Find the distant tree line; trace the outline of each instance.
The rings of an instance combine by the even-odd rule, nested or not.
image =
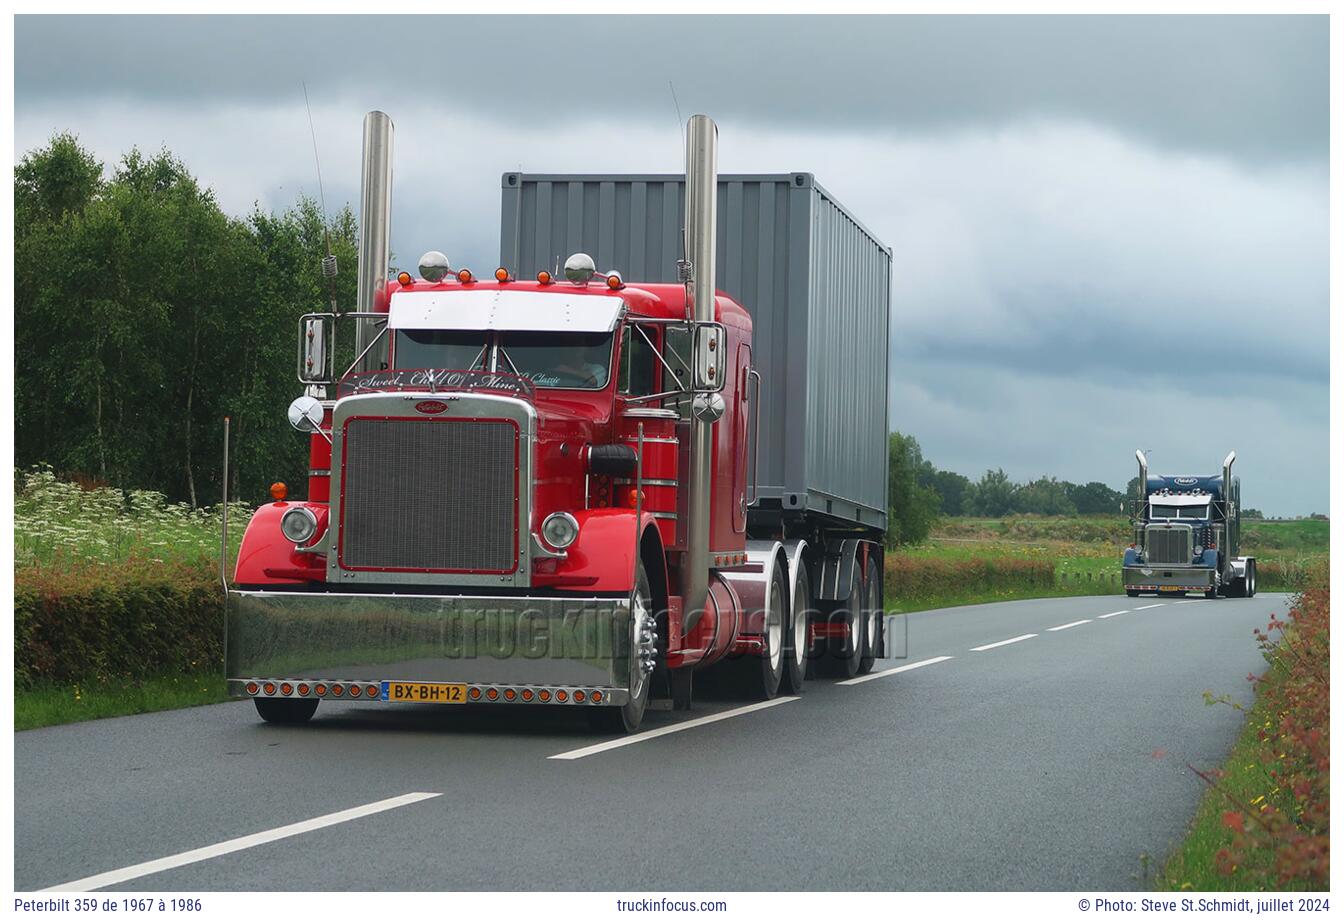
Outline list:
[[[1082,485],[1045,476],[1025,483],[1014,483],[1001,468],[988,470],[977,480],[949,470],[940,470],[924,457],[915,436],[895,432],[890,435],[889,466],[889,541],[895,544],[919,542],[926,537],[938,515],[988,517],[1000,517],[1011,514],[1064,515],[1119,513],[1125,495],[1096,480]]]
[[[221,419],[232,416],[234,495],[255,502],[275,478],[297,483],[305,477],[307,441],[283,420],[286,405],[300,391],[295,376],[297,322],[302,313],[325,310],[330,299],[319,269],[328,234],[340,266],[336,297],[345,310],[353,307],[356,278],[355,219],[348,206],[328,220],[316,203],[303,199],[280,215],[255,210],[243,220],[224,215],[214,197],[167,150],[149,157],[133,149],[108,173],[70,134],[57,134],[46,147],[26,154],[15,169],[15,461],[20,467],[46,461],[59,471],[128,488],[152,488],[194,505],[217,502],[221,484]]]

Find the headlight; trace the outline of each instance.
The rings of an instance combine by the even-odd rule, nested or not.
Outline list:
[[[305,507],[300,506],[290,508],[282,515],[280,523],[281,529],[286,538],[297,544],[306,543],[315,534],[317,527],[317,519],[313,512]]]
[[[1202,555],[1204,551],[1204,547],[1201,545],[1196,545],[1194,548],[1194,555],[1198,557]]]
[[[542,536],[549,545],[557,549],[564,549],[573,543],[578,536],[579,526],[575,518],[566,512],[554,512],[544,520],[542,527]]]

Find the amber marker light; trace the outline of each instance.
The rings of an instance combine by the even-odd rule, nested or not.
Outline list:
[[[506,700],[510,701],[514,701],[517,695],[515,689],[509,688],[504,691],[504,696]]]
[[[324,697],[327,692],[327,688],[325,684],[318,683],[320,684],[315,685],[314,690],[315,694],[319,697]]]
[[[372,685],[367,687],[365,692],[367,697],[372,698],[377,696],[379,691],[378,687]]]
[[[487,699],[493,701],[498,699],[499,693],[496,688],[490,687],[492,688],[487,689],[486,694]]]
[[[336,697],[341,697],[344,693],[344,687],[339,684],[332,684],[331,691],[332,695]]]
[[[258,687],[257,683],[253,682],[248,682],[245,687],[246,691],[249,695],[255,695],[258,691]]]
[[[549,702],[551,697],[550,691],[544,689],[538,692],[538,697],[541,702]]]
[[[609,289],[614,290],[619,290],[624,286],[622,280],[619,275],[612,273],[606,279],[606,284]]]
[[[543,270],[538,272],[537,277],[538,283],[542,285],[548,285],[552,283],[552,277],[550,272]]]
[[[568,702],[568,695],[567,691],[563,690],[558,690],[555,695],[557,701],[562,702]]]
[[[278,481],[270,485],[269,492],[273,499],[278,502],[283,502],[287,496],[287,486],[284,482]]]
[[[276,687],[274,683],[268,682],[264,686],[264,692],[268,695],[272,695],[276,692]]]
[[[509,281],[509,273],[507,269],[503,267],[498,267],[495,272],[495,277],[498,282],[503,283]]]
[[[303,696],[307,696],[310,691],[310,686],[301,682],[297,687],[298,695]]]
[[[411,286],[413,283],[413,279],[409,272],[403,271],[398,274],[398,282],[404,286]]]
[[[598,703],[602,702],[603,696],[602,691],[595,690],[590,694],[590,699],[592,703]]]
[[[582,690],[576,690],[573,695],[573,698],[576,703],[582,703],[586,698],[586,693]]]
[[[479,700],[481,696],[481,692],[479,688],[473,686],[468,692],[468,697],[472,700]]]
[[[469,269],[463,268],[457,274],[457,278],[459,282],[465,284],[473,281],[473,275]]]
[[[280,689],[282,695],[289,696],[293,692],[293,688],[291,684],[286,682],[281,684]]]
[[[521,696],[523,700],[529,702],[533,700],[534,694],[531,689],[523,689],[521,692]]]

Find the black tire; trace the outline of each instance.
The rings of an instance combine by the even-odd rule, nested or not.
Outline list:
[[[790,595],[789,618],[785,625],[784,667],[781,684],[781,692],[797,695],[803,694],[810,648],[809,635],[809,611],[811,607],[811,586],[805,563],[800,558],[798,569]]]
[[[1216,586],[1208,588],[1204,593],[1204,597],[1207,599],[1215,599],[1219,597],[1219,590]]]
[[[643,627],[639,620],[654,621],[654,613],[651,588],[642,560],[637,572],[636,611],[632,611],[631,644],[629,657],[631,686],[639,688],[623,706],[600,706],[587,711],[590,725],[595,731],[608,734],[630,734],[638,730],[647,707],[653,678],[653,673],[644,671],[638,651],[640,646],[639,637]]]
[[[876,560],[869,558],[862,586],[862,605],[863,623],[858,674],[866,674],[872,672],[881,644],[881,633],[884,621],[882,571]]]
[[[1256,563],[1253,558],[1247,561],[1247,568],[1246,583],[1247,589],[1245,597],[1254,597],[1257,592],[1257,580]]]
[[[862,583],[856,566],[853,571],[850,588],[847,598],[835,605],[827,615],[826,622],[833,625],[843,624],[848,627],[843,637],[828,637],[824,656],[816,662],[823,672],[841,679],[852,678],[858,674],[861,661],[861,646],[864,629],[862,609]]]
[[[1137,598],[1140,594],[1139,590],[1126,589],[1126,595],[1131,598]]]
[[[319,699],[293,699],[255,698],[254,703],[259,716],[266,722],[276,724],[298,724],[306,722],[312,718],[318,706]]]
[[[764,624],[765,653],[761,655],[746,655],[725,663],[730,675],[730,681],[739,696],[752,700],[766,700],[774,698],[778,694],[785,667],[785,637],[788,614],[788,583],[786,570],[777,564],[768,596]]]

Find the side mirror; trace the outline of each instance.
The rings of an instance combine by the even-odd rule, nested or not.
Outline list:
[[[298,379],[304,383],[320,384],[329,382],[330,375],[328,345],[329,335],[328,324],[332,318],[328,315],[308,315],[301,320],[301,333],[299,345],[299,356]]]
[[[290,404],[288,411],[289,422],[298,431],[309,434],[319,432],[324,418],[324,410],[320,401],[314,397],[305,395],[297,398]]]
[[[726,337],[724,328],[718,323],[706,323],[695,326],[694,369],[694,389],[698,391],[710,391],[717,392],[723,389],[726,367]]]

